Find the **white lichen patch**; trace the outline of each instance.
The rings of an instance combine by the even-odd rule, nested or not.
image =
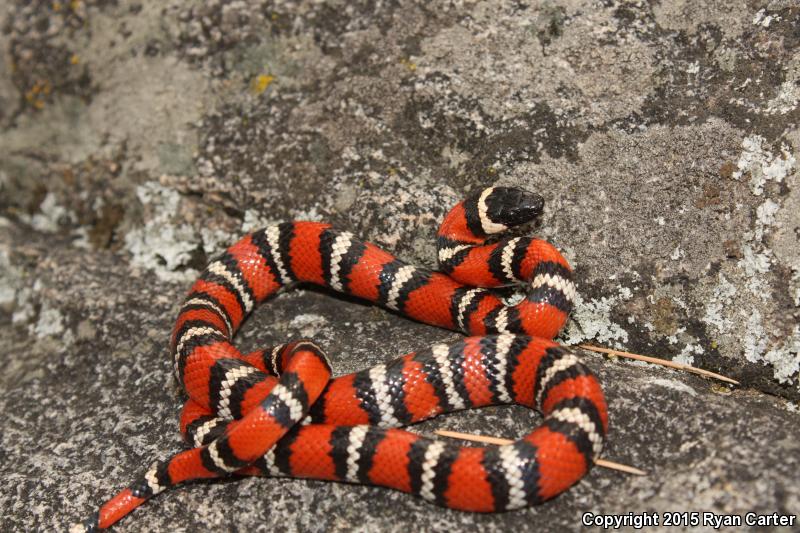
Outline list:
[[[764,355],[764,361],[773,366],[775,379],[782,383],[791,383],[794,376],[800,372],[800,326],[796,325],[791,336],[774,348],[767,351]]]
[[[683,337],[686,331],[686,327],[678,327],[675,333],[675,334],[667,336],[666,339],[669,344],[677,344],[679,341],[678,337],[680,336]]]
[[[131,264],[151,270],[161,279],[168,281],[189,281],[197,276],[197,272],[193,269],[186,268],[194,252],[200,244],[200,238],[192,227],[186,224],[174,224],[171,220],[179,206],[180,198],[178,192],[154,182],[149,182],[137,187],[137,195],[140,201],[152,214],[143,227],[133,229],[125,235],[125,247],[131,255]]]
[[[40,204],[37,212],[31,215],[24,213],[20,213],[20,218],[34,229],[38,231],[52,233],[57,232],[65,224],[74,223],[76,219],[75,215],[63,206],[57,204],[57,198],[53,193],[48,192]]]
[[[319,210],[319,206],[315,205],[299,208],[290,209],[290,216],[292,220],[315,221],[322,221],[325,217]]]
[[[6,249],[0,249],[0,307],[11,307],[15,301],[17,290],[20,286],[20,272],[11,265],[9,255]]]
[[[16,292],[16,300],[14,310],[12,314],[12,324],[19,324],[29,322],[35,315],[34,300],[33,295],[35,291],[28,287],[23,287]]]
[[[302,337],[313,337],[318,334],[320,330],[326,326],[328,322],[326,318],[320,315],[308,313],[310,314],[300,314],[293,317],[289,324],[290,328],[298,330]]]
[[[762,316],[759,310],[753,308],[747,319],[744,340],[744,355],[747,360],[754,363],[762,360],[768,344],[768,338],[762,324]],[[742,310],[743,317],[746,313]]]
[[[334,209],[339,213],[346,213],[354,205],[358,198],[358,189],[354,184],[342,183],[336,186],[337,191],[334,202]],[[384,160],[385,158],[380,150],[377,150],[371,155],[378,160]],[[376,152],[380,154],[380,158],[376,157]]]
[[[263,216],[261,213],[254,209],[247,209],[244,214],[241,229],[243,233],[248,233],[271,225],[270,220]]]
[[[756,251],[749,243],[742,246],[743,257],[736,265],[743,270],[745,275],[742,281],[748,288],[751,294],[759,298],[764,301],[768,301],[770,297],[769,286],[765,275],[770,269],[772,263],[771,254],[771,250],[765,248],[760,251]]]
[[[41,281],[37,279],[33,280],[27,277],[24,271],[11,263],[9,252],[5,249],[0,249],[0,305],[11,314],[11,324],[22,324],[30,322],[36,316],[35,295],[41,288]]]
[[[222,252],[229,246],[238,240],[239,236],[233,235],[229,232],[217,229],[211,229],[204,227],[200,229],[200,232],[203,249],[210,258]]]
[[[704,353],[704,349],[698,344],[687,344],[682,350],[679,354],[673,357],[673,361],[679,363],[689,365],[694,365],[694,354],[700,355]]]
[[[781,84],[777,89],[775,95],[765,103],[750,101],[743,97],[735,97],[729,99],[729,103],[734,104],[745,109],[749,112],[768,116],[785,115],[795,110],[800,102],[800,90],[797,85],[797,78],[793,79],[788,79]],[[750,78],[740,87],[743,88],[749,84]]]
[[[781,154],[777,156],[764,146],[765,138],[759,135],[750,135],[742,141],[742,152],[736,165],[737,170],[733,172],[732,177],[738,180],[748,172],[751,177],[750,181],[751,191],[756,195],[762,195],[767,181],[782,182],[794,169],[796,160],[785,143],[781,147]]]
[[[766,199],[757,209],[756,214],[756,225],[754,234],[754,238],[759,241],[764,237],[765,233],[769,227],[775,225],[775,215],[780,208],[780,205],[770,199]]]
[[[767,14],[765,9],[761,8],[755,15],[752,21],[752,24],[766,28],[767,28],[774,22],[778,22],[782,20],[782,16],[775,14]]]
[[[794,305],[800,307],[800,268],[793,270],[792,281],[795,285],[793,296],[792,295]]]
[[[718,273],[718,282],[711,291],[702,321],[706,324],[716,346],[724,353],[742,355],[747,362],[772,366],[775,381],[782,383],[792,383],[800,370],[800,327],[795,326],[789,335],[779,325],[769,320],[770,305],[773,296],[767,281],[767,275],[763,273],[767,267],[766,263],[760,263],[754,256],[750,260],[749,268],[732,269]],[[695,352],[688,352],[680,356],[693,356]],[[689,358],[683,358],[682,362],[690,362]],[[744,285],[748,290],[739,290]]]
[[[8,285],[0,285],[0,307],[6,307],[12,304],[15,298],[16,294],[16,290]]]
[[[91,251],[92,249],[92,245],[90,239],[88,228],[84,226],[80,226],[72,231],[73,239],[72,244],[77,248],[84,250]]]
[[[694,389],[682,382],[675,380],[660,378],[653,379],[649,379],[647,384],[651,386],[653,385],[671,389],[688,395],[693,397],[697,395],[696,391]]]
[[[733,301],[733,297],[737,291],[736,287],[720,272],[718,275],[718,284],[714,289],[711,297],[705,307],[705,313],[702,321],[715,329],[717,333],[722,334],[728,333],[732,327],[732,321],[728,317],[725,311],[729,309]]]
[[[788,80],[781,84],[777,95],[767,103],[767,107],[764,111],[765,114],[772,115],[778,114],[783,115],[794,111],[798,106],[800,99],[800,91],[796,82]]]
[[[458,168],[470,160],[470,155],[467,153],[459,150],[458,147],[447,145],[441,151],[442,157],[447,161],[450,168],[454,169]]]
[[[51,306],[46,302],[44,302],[40,311],[38,320],[33,327],[33,333],[40,338],[48,336],[56,336],[62,334],[65,330],[63,314],[56,308]]]
[[[738,262],[738,266],[743,269],[747,276],[753,276],[757,274],[762,274],[768,272],[771,263],[769,250],[765,250],[760,252],[755,251],[751,245],[747,244],[742,246],[743,258]]]
[[[616,347],[623,347],[628,340],[628,334],[622,327],[611,320],[610,314],[612,309],[619,302],[620,297],[614,296],[609,298],[603,297],[586,301],[578,294],[575,301],[575,306],[566,329],[564,343],[569,345],[578,344],[590,339],[602,343],[609,343]]]
[[[748,362],[771,365],[776,381],[789,384],[799,371],[797,327],[787,337],[787,331],[772,319],[773,302],[776,298],[772,283],[783,267],[791,267],[793,281],[797,275],[793,251],[796,241],[789,237],[797,213],[791,214],[794,199],[790,196],[766,198],[756,208],[752,230],[742,234],[740,247],[742,254],[734,269],[724,269],[725,276],[720,273],[719,284],[714,289],[703,320],[719,334],[718,342],[728,352],[740,352]],[[791,190],[795,177],[796,159],[787,143],[781,145],[780,154],[773,153],[765,144],[765,138],[752,134],[743,140],[741,153],[733,177],[739,179],[749,174],[751,193],[760,196],[776,192],[765,187],[769,181],[779,183],[786,180]],[[800,291],[790,284],[790,289],[796,305],[800,303]],[[737,292],[733,287],[743,287],[748,290]]]

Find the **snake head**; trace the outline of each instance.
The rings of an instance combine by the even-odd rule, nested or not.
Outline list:
[[[492,187],[490,193],[485,196],[486,211],[487,215],[492,222],[509,227],[516,226],[533,220],[543,212],[544,198],[538,194],[517,188],[507,187]]]

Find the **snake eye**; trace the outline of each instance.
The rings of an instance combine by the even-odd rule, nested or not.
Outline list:
[[[486,200],[487,208],[487,213],[492,221],[508,226],[514,226],[528,222],[539,216],[542,212],[544,204],[543,197],[535,193],[516,188],[506,187],[495,187]]]

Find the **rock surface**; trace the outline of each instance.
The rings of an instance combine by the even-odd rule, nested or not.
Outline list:
[[[703,511],[800,513],[797,473],[800,454],[800,171],[800,6],[789,0],[454,2],[149,2],[15,1],[0,3],[0,343],[6,356],[0,375],[0,456],[6,473],[0,492],[0,530],[52,530],[81,518],[159,458],[182,447],[175,427],[181,400],[167,361],[166,339],[184,291],[208,259],[249,229],[292,218],[328,220],[421,265],[434,266],[433,239],[438,221],[466,192],[494,182],[537,190],[547,199],[544,217],[532,230],[560,246],[575,268],[581,297],[561,341],[597,343],[693,364],[740,380],[735,389],[682,373],[583,354],[605,386],[613,425],[605,457],[647,469],[648,477],[631,477],[599,468],[552,503],[516,513],[486,516],[446,511],[389,490],[298,480],[252,479],[192,485],[157,498],[121,524],[118,530],[439,530],[575,529],[583,512]],[[283,293],[254,314],[238,338],[245,349],[299,336],[314,336],[332,353],[338,373],[347,373],[456,334],[413,323],[380,309],[306,289]],[[514,437],[537,422],[535,415],[510,406],[448,417],[420,426],[424,432],[437,427]]]

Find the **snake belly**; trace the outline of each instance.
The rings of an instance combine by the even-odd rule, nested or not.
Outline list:
[[[143,477],[108,501],[74,532],[105,529],[156,494],[189,480],[237,475],[289,476],[376,485],[411,493],[444,507],[477,512],[507,511],[543,502],[567,489],[585,475],[601,452],[608,427],[607,407],[599,382],[572,351],[551,341],[566,322],[576,294],[569,265],[557,249],[545,241],[529,237],[498,237],[510,228],[530,221],[542,212],[542,197],[515,188],[489,187],[469,196],[447,214],[437,234],[439,272],[410,265],[372,244],[320,222],[287,222],[248,234],[211,262],[190,289],[171,334],[171,349],[175,374],[188,396],[180,421],[181,432],[192,447],[154,465]],[[454,344],[437,344],[363,371],[331,379],[331,365],[325,352],[311,340],[300,340],[243,354],[231,343],[236,332],[255,307],[284,287],[299,282],[311,283],[366,300],[422,322],[462,332],[469,336]],[[422,436],[400,428],[454,410],[512,403],[539,410],[543,416],[542,424],[512,444],[500,446],[463,446]],[[525,285],[526,295],[514,305],[507,305],[489,289],[511,284]]]

